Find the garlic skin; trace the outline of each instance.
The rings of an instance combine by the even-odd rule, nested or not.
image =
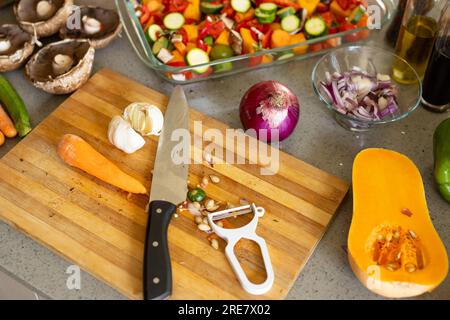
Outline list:
[[[163,125],[164,121],[164,117],[160,109],[153,105],[146,103],[131,103],[124,111],[124,119],[130,122],[132,128],[144,136],[152,135],[159,136],[161,132]]]
[[[146,141],[131,127],[129,122],[125,120],[120,116],[114,116],[111,121],[108,128],[108,138],[111,143],[119,149],[128,154],[134,153],[135,152],[143,147]]]

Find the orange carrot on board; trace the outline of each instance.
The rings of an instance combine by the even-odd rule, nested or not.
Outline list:
[[[0,133],[3,133],[3,135],[9,138],[13,138],[17,135],[17,131],[12,121],[4,110],[0,104]],[[4,142],[4,138],[3,136],[3,140]]]
[[[78,136],[71,134],[67,134],[62,137],[57,148],[57,152],[63,161],[72,166],[80,169],[100,179],[101,180],[128,192],[139,194],[147,194],[147,190],[139,181],[125,173],[109,160],[97,151],[84,140]]]
[[[5,140],[5,139],[4,135],[0,132],[0,146],[4,144]]]

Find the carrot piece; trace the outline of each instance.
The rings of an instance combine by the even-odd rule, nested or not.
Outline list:
[[[178,42],[174,43],[174,46],[179,53],[183,56],[185,56],[187,52],[186,49],[186,45],[182,42]]]
[[[283,30],[275,30],[272,35],[271,42],[271,47],[274,48],[285,46],[289,45],[291,40],[291,35],[287,32]]]
[[[185,57],[181,55],[179,51],[175,50],[173,50],[172,53],[173,57],[170,61],[170,63],[180,63],[185,61],[184,58]]]
[[[279,23],[271,23],[270,25],[270,29],[274,31],[277,30],[281,29],[281,24]]]
[[[0,104],[0,130],[6,137],[11,138],[15,137],[17,135],[17,131],[12,121],[4,110]]]
[[[240,34],[243,40],[243,52],[246,53],[254,53],[257,45],[257,43],[253,38],[250,29],[245,28],[241,28],[240,30]]]
[[[0,132],[0,146],[4,144],[5,140],[5,139],[4,135]]]
[[[59,142],[57,149],[57,153],[63,161],[71,166],[78,168],[96,177],[105,182],[131,193],[143,194],[147,194],[147,189],[139,181],[125,173],[109,160],[97,151],[83,139],[78,136],[71,134],[65,134]]]

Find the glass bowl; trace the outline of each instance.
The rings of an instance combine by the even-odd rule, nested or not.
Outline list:
[[[411,114],[419,106],[422,92],[422,87],[419,77],[413,67],[402,58],[387,50],[375,47],[365,46],[346,46],[332,51],[321,58],[317,63],[312,72],[312,80],[314,92],[333,114],[337,122],[343,127],[352,131],[366,131],[375,126],[394,122],[405,118]],[[394,114],[388,115],[379,120],[372,120],[366,121],[353,116],[340,113],[334,106],[320,85],[320,81],[326,80],[326,72],[332,73],[337,72],[342,73],[346,71],[350,71],[354,66],[366,71],[370,74],[386,74],[391,76],[391,80],[400,90],[397,99],[399,110]],[[415,76],[417,81],[414,83],[405,85],[395,81],[392,77],[392,67],[395,62],[403,65],[405,70],[410,69]]]

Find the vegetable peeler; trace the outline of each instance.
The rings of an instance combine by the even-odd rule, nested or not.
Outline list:
[[[274,279],[274,273],[267,246],[265,240],[256,234],[256,230],[259,218],[263,216],[265,212],[264,208],[258,207],[254,204],[224,210],[208,214],[207,218],[210,226],[216,234],[227,242],[225,253],[228,260],[244,290],[253,295],[260,295],[269,291],[273,285]],[[255,284],[249,281],[234,252],[234,248],[238,241],[243,238],[254,241],[259,245],[265,266],[267,277],[263,283],[259,284]],[[229,217],[252,213],[252,211],[254,215],[251,221],[246,225],[242,227],[234,229],[227,229],[219,226],[213,221],[223,219]]]

